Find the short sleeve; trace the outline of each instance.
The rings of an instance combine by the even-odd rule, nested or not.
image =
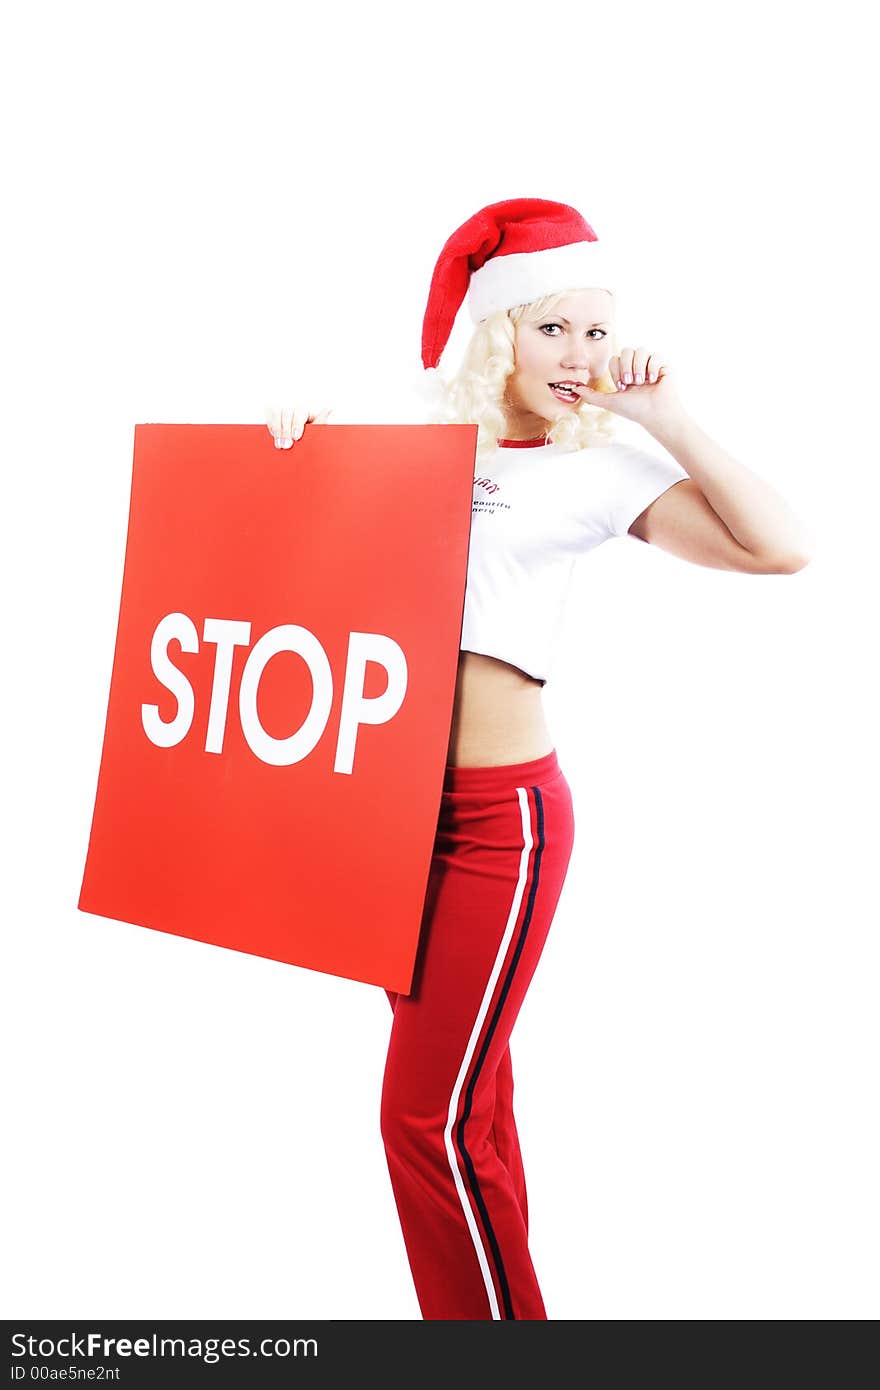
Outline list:
[[[607,482],[608,493],[606,517],[610,536],[625,536],[631,524],[653,501],[674,484],[688,477],[686,470],[667,454],[657,454],[630,444],[615,443],[609,447]]]

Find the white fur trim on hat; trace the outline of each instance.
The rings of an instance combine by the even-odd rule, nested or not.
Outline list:
[[[536,251],[495,256],[470,275],[468,294],[468,308],[473,322],[479,323],[493,313],[532,301],[543,296],[583,288],[607,288],[613,295],[617,276],[603,243],[584,241]]]

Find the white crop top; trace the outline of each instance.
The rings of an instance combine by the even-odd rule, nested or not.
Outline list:
[[[625,443],[569,449],[540,441],[504,441],[475,471],[467,578],[460,649],[493,656],[513,665],[545,684],[552,664],[552,656],[576,560],[609,538],[626,534],[630,525],[653,500],[688,474],[674,459]]]

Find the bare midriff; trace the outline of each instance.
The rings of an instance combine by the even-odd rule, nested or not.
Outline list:
[[[479,653],[460,651],[451,731],[447,754],[447,765],[480,767],[497,766],[535,760],[551,752],[554,746],[544,715],[540,682],[509,663]]]

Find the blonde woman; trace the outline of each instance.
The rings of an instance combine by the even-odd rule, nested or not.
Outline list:
[[[514,199],[484,207],[449,237],[434,269],[423,326],[422,360],[438,391],[433,420],[478,424],[469,560],[459,666],[443,790],[412,989],[408,995],[388,993],[394,1014],[382,1088],[381,1131],[415,1289],[424,1319],[547,1319],[529,1249],[526,1187],[514,1118],[509,1038],[555,913],[574,843],[572,800],[541,705],[562,607],[575,559],[612,536],[633,535],[695,564],[750,573],[791,574],[807,564],[807,545],[797,520],[776,492],[707,436],[680,404],[669,363],[656,350],[617,344],[615,317],[615,273],[604,246],[576,208],[542,199]],[[443,379],[435,369],[465,294],[475,329],[457,374]],[[268,423],[279,447],[290,447],[309,422],[327,418],[295,409],[270,412]],[[638,422],[660,449],[615,442],[615,415]]]

